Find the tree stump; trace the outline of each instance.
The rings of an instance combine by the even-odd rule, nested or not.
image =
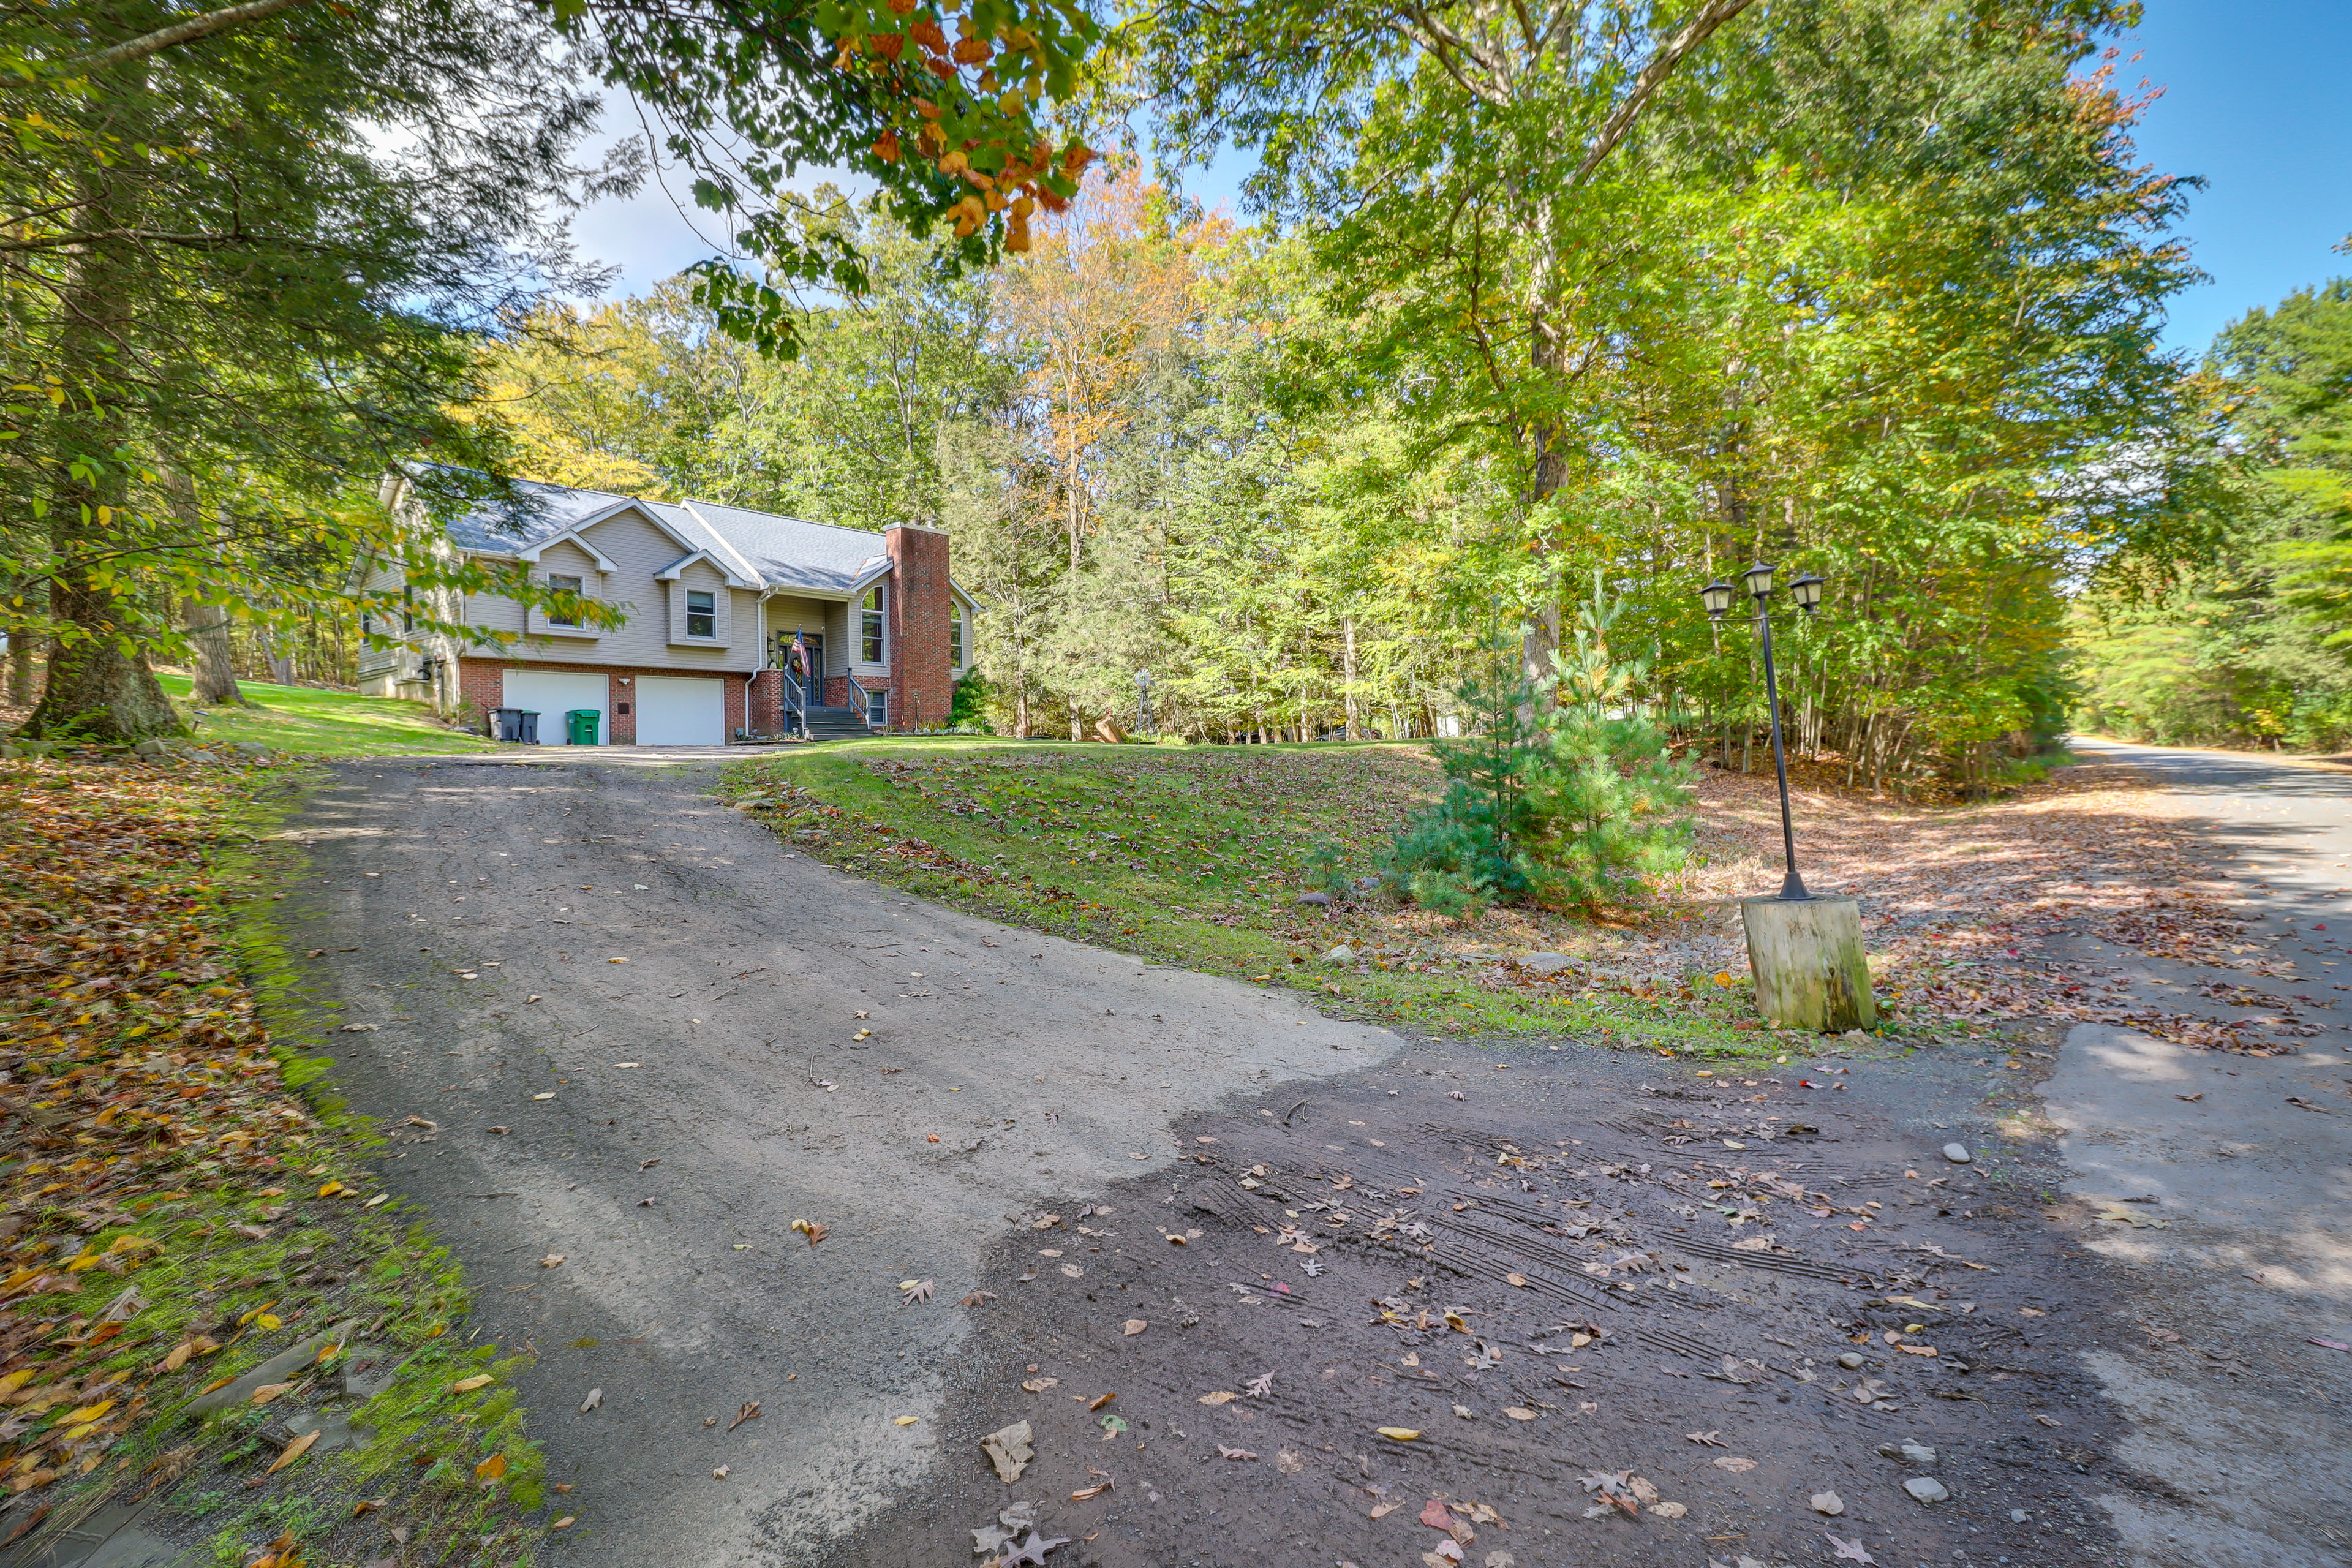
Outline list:
[[[1743,922],[1759,1011],[1775,1025],[1830,1034],[1873,1026],[1876,1019],[1863,942],[1857,901],[1847,898],[1815,898],[1799,901],[1766,897],[1742,900]]]

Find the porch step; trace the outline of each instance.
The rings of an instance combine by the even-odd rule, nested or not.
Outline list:
[[[874,732],[859,710],[849,707],[826,707],[810,706],[805,711],[807,732],[813,741],[867,738]]]

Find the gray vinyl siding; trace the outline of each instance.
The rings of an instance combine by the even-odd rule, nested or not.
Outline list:
[[[751,670],[759,661],[757,594],[726,587],[721,574],[703,562],[686,568],[678,584],[657,582],[655,575],[699,545],[684,546],[633,509],[596,524],[584,535],[615,569],[600,573],[593,556],[568,540],[547,546],[531,570],[534,580],[544,582],[549,573],[581,576],[585,593],[624,610],[630,618],[617,630],[551,628],[538,611],[525,615],[524,605],[503,595],[476,595],[469,601],[468,623],[487,629],[527,636],[503,651],[507,658],[572,664],[599,664],[711,673]],[[720,637],[712,643],[673,643],[669,611],[673,588],[677,589],[679,634],[683,632],[683,587],[712,590],[717,595]]]

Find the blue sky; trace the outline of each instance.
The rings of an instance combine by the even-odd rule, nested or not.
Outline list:
[[[2352,58],[2352,5],[2344,0],[2147,0],[2145,23],[2128,41],[2116,78],[2127,90],[2144,79],[2166,90],[2147,114],[2138,142],[2144,160],[2167,172],[2204,176],[2181,230],[2210,281],[2177,299],[2167,341],[2176,347],[2200,351],[2227,321],[2302,287],[2352,269],[2352,258],[2330,248],[2352,232],[2352,97],[2344,81]],[[682,216],[656,185],[627,203],[604,203],[583,215],[575,229],[587,251],[624,268],[614,291],[632,292],[710,253],[707,237],[719,234],[706,214]],[[1239,172],[1230,161],[1197,183],[1196,193],[1211,204],[1231,200]]]

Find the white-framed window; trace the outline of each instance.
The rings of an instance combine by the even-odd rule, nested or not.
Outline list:
[[[583,579],[578,575],[550,574],[547,579],[547,586],[552,593],[566,594],[578,597],[583,595]],[[552,626],[578,627],[582,623],[576,611],[568,616],[551,609],[549,613],[549,622]]]
[[[964,616],[960,604],[950,599],[949,620],[949,648],[951,668],[961,668],[965,662],[964,647]]]
[[[716,603],[714,591],[688,590],[687,594],[686,618],[686,635],[690,638],[716,639]]]
[[[887,691],[878,690],[866,691],[866,722],[873,727],[887,727]]]
[[[859,604],[860,658],[866,664],[879,665],[885,662],[884,587],[878,584],[868,589]]]

